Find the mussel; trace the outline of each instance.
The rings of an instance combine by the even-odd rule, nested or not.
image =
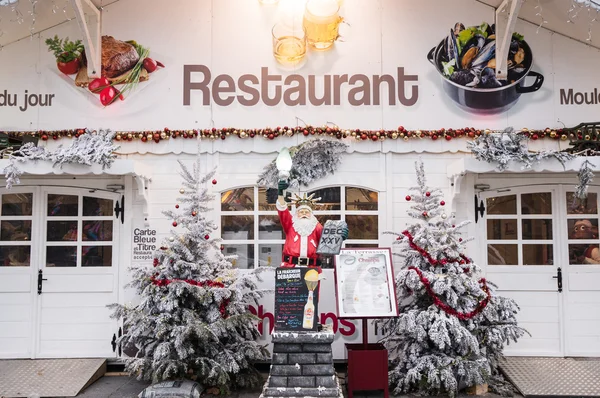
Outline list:
[[[495,70],[489,67],[485,67],[481,72],[480,79],[480,87],[485,88],[494,88],[501,87],[502,83],[496,78],[495,74]]]
[[[458,60],[458,47],[456,41],[456,37],[453,31],[451,30],[444,43],[444,47],[445,61],[448,62],[452,61],[453,59]]]
[[[485,43],[485,38],[481,35],[477,34],[467,42],[461,53],[460,58],[460,67],[463,69],[467,69],[471,67],[471,64],[481,50]]]
[[[476,56],[472,63],[472,68],[476,68],[484,66],[490,60],[494,58],[495,56],[496,45],[496,41],[492,40],[486,44]]]
[[[471,87],[476,87],[479,83],[479,79],[476,72],[472,70],[467,69],[463,69],[454,72],[450,77],[450,80],[460,85]]]
[[[454,25],[454,27],[453,32],[456,36],[465,29],[465,27],[462,23],[458,22]]]

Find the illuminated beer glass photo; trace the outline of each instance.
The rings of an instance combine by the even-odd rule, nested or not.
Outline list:
[[[306,32],[308,45],[316,50],[326,50],[332,47],[334,43],[339,37],[339,26],[343,19],[339,15],[340,3],[336,0],[307,0],[303,21]]]
[[[290,24],[278,23],[273,26],[272,32],[273,48],[273,55],[280,64],[287,66],[294,66],[299,64],[304,58],[306,54],[306,35],[303,26],[300,24]]]

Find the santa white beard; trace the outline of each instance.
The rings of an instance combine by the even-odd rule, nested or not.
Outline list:
[[[294,230],[301,236],[307,236],[311,234],[315,228],[318,223],[318,221],[314,215],[312,215],[308,218],[300,218],[295,215],[292,218]]]

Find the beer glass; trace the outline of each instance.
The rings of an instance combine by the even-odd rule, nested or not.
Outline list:
[[[304,58],[306,54],[306,35],[302,23],[294,24],[276,23],[272,29],[273,53],[276,60],[281,64],[287,66],[291,66],[298,65]]]
[[[339,26],[343,19],[339,14],[340,4],[337,0],[308,0],[306,6],[304,14],[303,23],[306,33],[308,45],[315,50],[327,50],[331,48],[339,36]]]

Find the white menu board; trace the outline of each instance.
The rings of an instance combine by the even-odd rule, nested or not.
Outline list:
[[[362,248],[358,249],[341,249],[340,254],[335,257],[336,303],[339,318],[374,318],[397,317],[398,313],[391,257],[391,250],[387,248]]]

